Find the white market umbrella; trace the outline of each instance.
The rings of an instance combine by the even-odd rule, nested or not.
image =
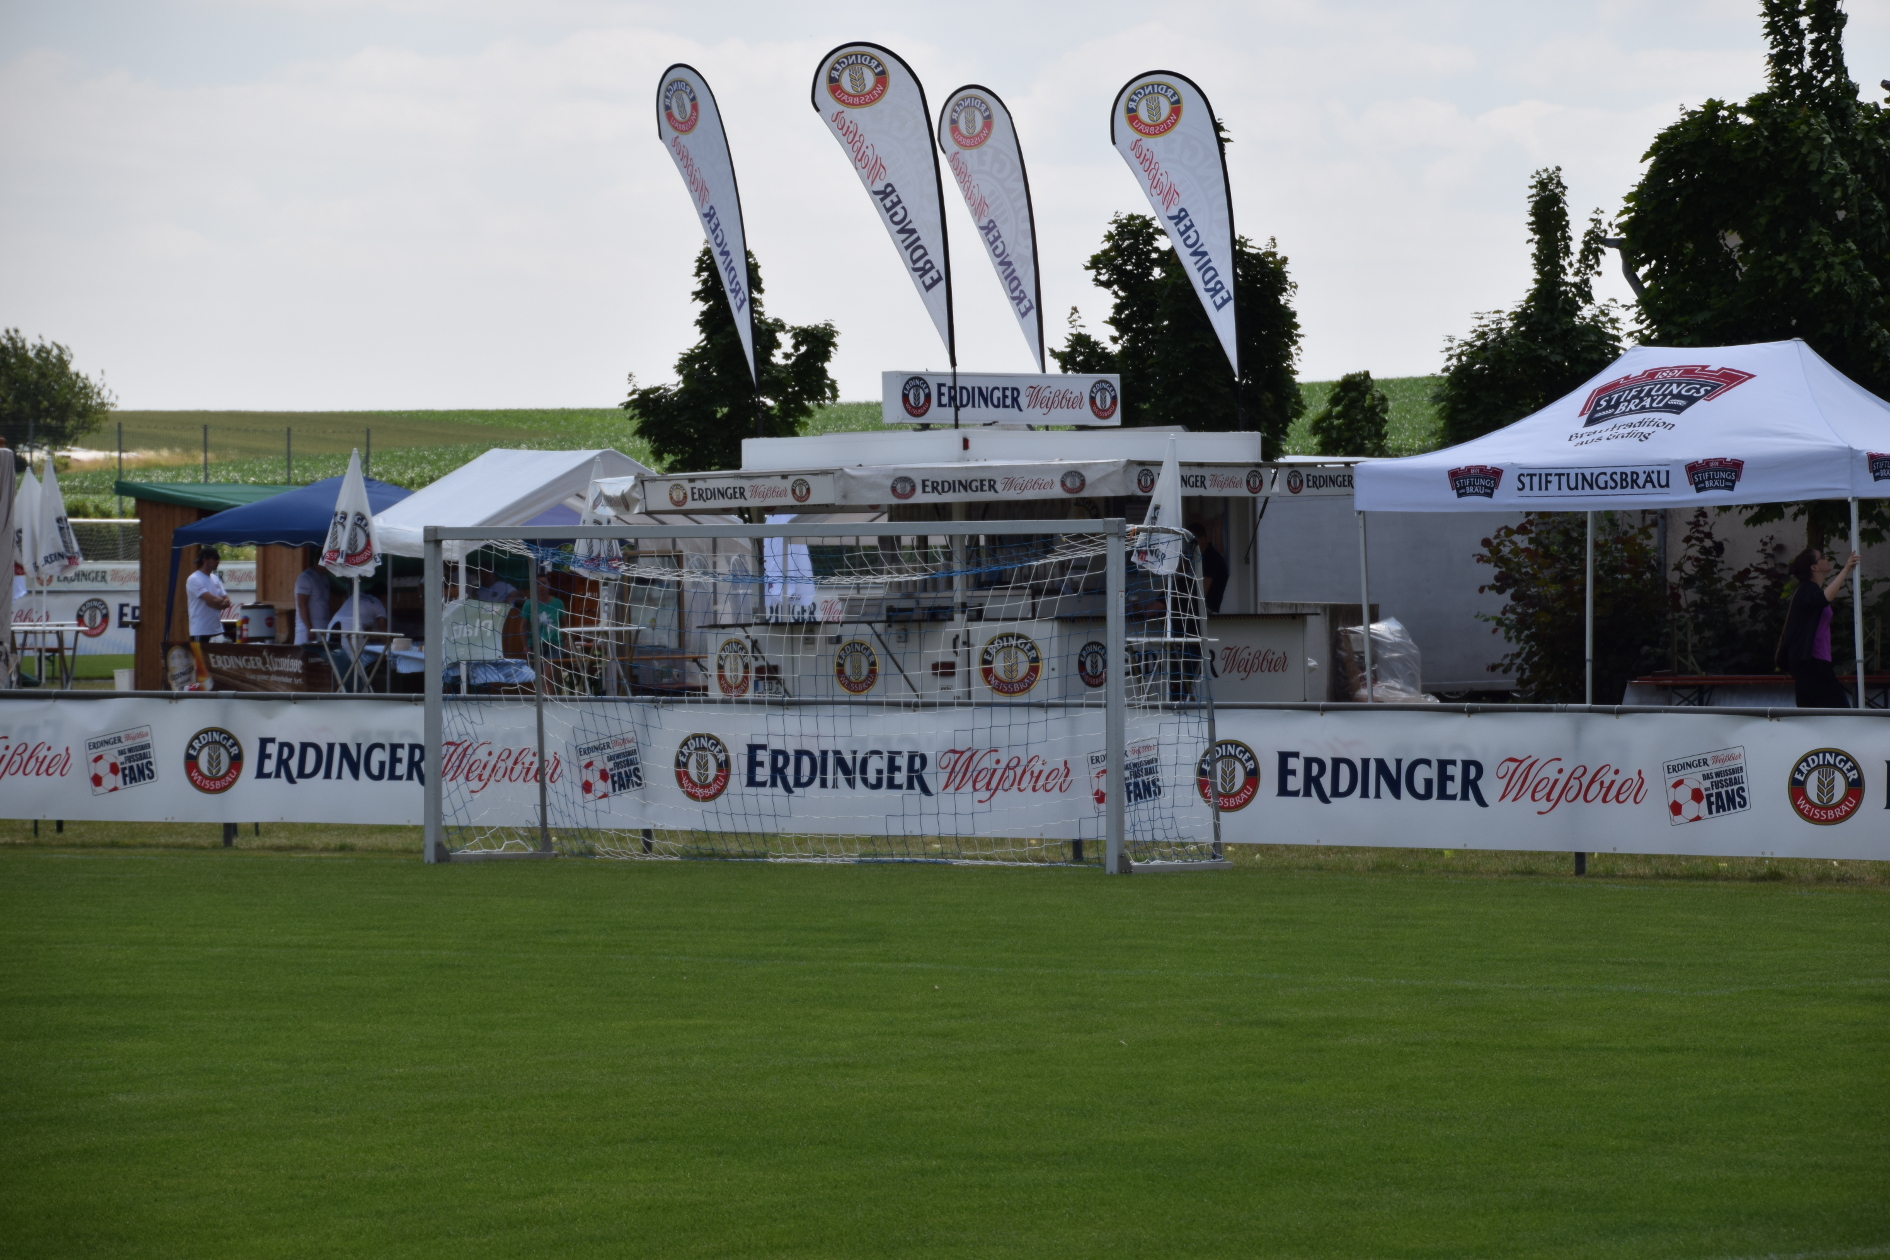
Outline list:
[[[379,565],[381,554],[377,531],[362,472],[359,449],[354,449],[341,484],[319,563],[329,572],[352,581],[353,656],[358,663],[360,648],[360,579],[373,576]]]
[[[52,457],[48,455],[45,461],[44,474],[39,489],[37,510],[38,534],[35,552],[41,581],[48,584],[58,575],[81,565],[83,561],[80,548],[67,516]]]
[[[1170,435],[1161,471],[1153,491],[1144,526],[1178,530],[1182,528],[1181,484],[1176,439]],[[1183,548],[1183,539],[1177,534],[1144,532],[1134,551],[1134,563],[1151,572],[1170,575],[1177,571]]]
[[[39,550],[39,504],[40,486],[29,465],[18,481],[13,504],[12,523],[15,562],[13,573],[31,587],[38,571],[37,559]]]

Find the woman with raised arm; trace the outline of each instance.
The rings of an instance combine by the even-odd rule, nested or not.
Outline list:
[[[1831,629],[1834,614],[1831,605],[1860,559],[1852,552],[1841,570],[1832,576],[1832,561],[1817,548],[1807,548],[1792,560],[1787,569],[1797,584],[1789,606],[1786,623],[1778,648],[1776,665],[1791,674],[1795,683],[1795,702],[1798,707],[1831,708],[1850,707],[1850,698],[1837,681],[1832,662]]]

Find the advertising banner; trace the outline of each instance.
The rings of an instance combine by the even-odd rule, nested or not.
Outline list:
[[[835,473],[825,471],[770,474],[716,473],[683,477],[639,476],[632,483],[638,494],[637,502],[616,502],[622,497],[606,494],[606,501],[629,512],[653,512],[723,513],[733,508],[761,507],[773,512],[792,512],[809,504],[830,504],[835,502]]]
[[[990,90],[973,83],[948,94],[938,120],[938,140],[948,166],[1039,371],[1045,371],[1040,285],[1033,214],[1026,169],[1012,119],[1005,104]]]
[[[100,654],[129,655],[135,651],[135,634],[140,616],[140,563],[136,561],[87,561],[56,575],[48,586],[30,587],[27,595],[12,604],[12,621],[17,625],[40,623],[77,623],[81,628],[79,651],[87,655]],[[239,605],[246,602],[255,589],[254,562],[228,562],[218,570],[226,589]]]
[[[908,371],[882,372],[882,423],[886,425],[938,424],[956,420],[961,427],[997,424],[1048,424],[1093,427],[1122,425],[1120,376],[1116,374],[1049,374],[957,373],[931,373]]]
[[[950,265],[944,217],[942,183],[929,110],[920,81],[904,61],[881,45],[862,42],[842,45],[825,56],[814,73],[810,102],[840,146],[868,194],[946,348],[950,362],[956,364]]]
[[[753,315],[748,287],[744,225],[731,153],[714,96],[702,74],[680,62],[667,68],[658,78],[656,114],[658,136],[674,161],[702,226],[753,377],[758,381],[754,344]]]
[[[1158,479],[1160,464],[1119,460],[981,461],[862,466],[766,474],[706,473],[622,479],[628,489],[619,490],[613,481],[606,498],[624,511],[650,513],[719,511],[732,506],[762,506],[774,511],[843,506],[1122,497],[1149,497]],[[1327,470],[1287,470],[1256,463],[1183,463],[1180,484],[1183,497],[1343,496],[1350,493],[1348,471],[1343,484]]]
[[[1221,342],[1236,377],[1240,376],[1234,260],[1234,227],[1228,179],[1211,106],[1198,86],[1184,75],[1155,70],[1130,80],[1116,96],[1111,113],[1111,140],[1132,171],[1168,235]]]

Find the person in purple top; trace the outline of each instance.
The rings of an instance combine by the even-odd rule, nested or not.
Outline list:
[[[1849,696],[1837,681],[1832,662],[1831,635],[1833,612],[1831,604],[1858,563],[1858,554],[1852,553],[1841,570],[1832,576],[1832,561],[1816,548],[1808,548],[1791,561],[1787,570],[1796,581],[1775,663],[1792,675],[1795,683],[1795,700],[1798,707],[1839,708],[1851,706]]]

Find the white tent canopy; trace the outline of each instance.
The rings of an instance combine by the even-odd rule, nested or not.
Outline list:
[[[426,525],[471,528],[521,525],[563,503],[582,513],[592,477],[624,477],[649,474],[651,470],[623,453],[608,448],[600,450],[490,450],[373,517],[382,547],[388,554],[422,557],[422,530]],[[442,550],[449,561],[461,559],[468,549],[467,544],[447,542]]]
[[[1454,447],[1406,458],[1363,462],[1356,471],[1355,506],[1361,511],[1587,511],[1890,496],[1890,406],[1841,375],[1801,340],[1750,345],[1703,348],[1635,347],[1569,395],[1504,428]]]

